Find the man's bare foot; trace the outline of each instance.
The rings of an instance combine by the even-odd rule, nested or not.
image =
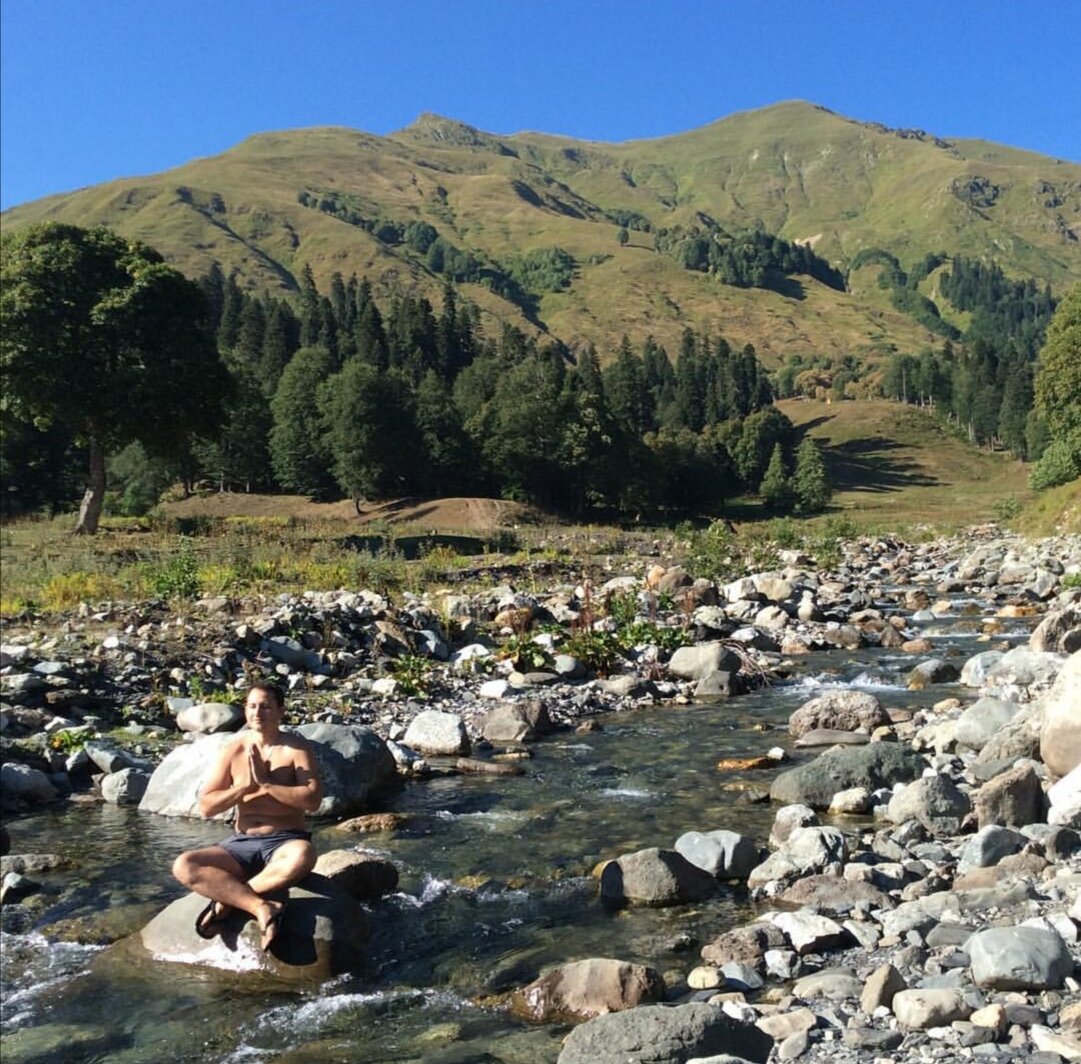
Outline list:
[[[235,910],[223,903],[211,900],[196,918],[195,927],[196,932],[201,938],[211,939],[222,933],[230,915]]]
[[[266,912],[259,920],[261,935],[260,945],[262,950],[266,952],[278,935],[285,908],[284,904],[276,902],[266,902]]]

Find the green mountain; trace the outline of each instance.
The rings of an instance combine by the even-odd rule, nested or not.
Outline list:
[[[1036,278],[1059,294],[1081,279],[1081,165],[976,140],[945,141],[930,134],[855,121],[809,103],[788,102],[722,119],[700,129],[655,140],[608,144],[533,133],[499,136],[429,113],[387,138],[343,128],[315,128],[255,135],[228,151],[154,176],[123,179],[18,206],[2,214],[4,230],[43,219],[106,225],[151,244],[192,277],[218,263],[251,290],[292,291],[306,265],[325,292],[335,271],[369,277],[378,298],[405,287],[437,301],[448,277],[490,318],[549,333],[572,345],[593,342],[606,359],[626,332],[636,342],[651,333],[674,353],[684,326],[723,335],[736,345],[752,342],[768,362],[789,354],[873,354],[917,350],[940,339],[891,303],[890,293],[877,284],[879,265],[854,269],[845,286],[792,263],[805,247],[843,274],[860,251],[878,247],[896,256],[906,270],[930,252],[994,258],[1010,276]],[[749,254],[754,239],[787,262],[744,287],[724,282],[724,263]],[[937,297],[934,271],[921,284],[922,294]]]

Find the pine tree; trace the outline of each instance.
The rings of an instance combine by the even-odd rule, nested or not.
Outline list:
[[[759,494],[767,508],[774,511],[782,512],[790,508],[792,501],[792,491],[790,485],[782,446],[779,442],[774,448],[764,476],[759,487]]]
[[[809,437],[805,437],[798,448],[794,473],[792,477],[791,486],[797,508],[802,513],[812,513],[821,511],[828,503],[832,493],[824,463],[818,445]]]

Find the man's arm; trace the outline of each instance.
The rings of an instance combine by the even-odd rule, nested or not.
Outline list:
[[[218,759],[206,780],[199,796],[199,808],[202,815],[207,818],[212,817],[233,807],[243,798],[258,788],[249,772],[247,779],[234,782],[232,770],[232,762],[236,752],[236,744],[230,743],[219,754]]]
[[[297,745],[294,749],[294,766],[295,784],[282,784],[273,782],[270,777],[270,770],[254,748],[249,751],[250,776],[258,788],[258,793],[271,797],[287,807],[305,812],[316,812],[322,800],[322,788],[312,749],[306,745]]]

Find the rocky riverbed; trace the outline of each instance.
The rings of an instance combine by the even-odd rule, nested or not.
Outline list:
[[[916,546],[884,538],[855,541],[831,572],[792,552],[776,567],[719,586],[680,569],[629,562],[608,579],[525,591],[507,584],[469,595],[435,591],[393,605],[368,591],[346,591],[257,602],[201,600],[183,617],[154,604],[90,606],[64,618],[22,618],[5,624],[0,661],[4,812],[15,852],[4,857],[4,919],[23,909],[31,921],[39,884],[63,873],[19,852],[20,816],[54,803],[95,799],[168,816],[191,815],[205,753],[241,724],[238,707],[207,693],[242,689],[254,673],[274,674],[288,687],[296,721],[319,746],[329,786],[323,815],[339,821],[363,815],[371,800],[403,778],[440,780],[454,773],[513,774],[543,735],[605,725],[605,715],[653,704],[715,704],[787,679],[806,656],[880,648],[911,661],[905,681],[926,695],[920,707],[900,709],[863,690],[828,690],[795,709],[785,737],[763,734],[760,753],[728,769],[770,779],[746,798],[771,798],[778,809],[768,839],[710,823],[687,824],[684,834],[598,863],[596,894],[609,907],[690,908],[724,888],[746,891],[757,917],[701,944],[699,962],[676,972],[604,957],[556,967],[492,1005],[540,1023],[574,1023],[559,1061],[690,1060],[725,1052],[753,1059],[860,1060],[1081,1059],[1081,1006],[1078,1002],[1081,769],[1081,541],[1067,536],[1032,544],[985,529]],[[614,600],[638,614],[640,642],[615,641]],[[970,652],[937,653],[945,623],[968,625]],[[394,882],[369,864],[367,876],[340,875],[350,883]]]

